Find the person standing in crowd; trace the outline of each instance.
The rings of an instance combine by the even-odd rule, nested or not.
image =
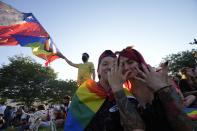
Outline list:
[[[143,57],[137,50],[131,48],[127,48],[119,52],[119,58],[116,62],[115,66],[112,67],[111,72],[108,73],[108,79],[113,92],[115,95],[116,102],[120,113],[121,119],[123,123],[124,129],[127,131],[135,129],[136,125],[140,131],[192,131],[196,128],[192,121],[188,118],[186,114],[182,111],[183,107],[181,104],[178,94],[176,92],[174,87],[169,83],[168,78],[165,73],[160,72],[156,72],[153,68],[146,64]],[[135,96],[135,101],[132,102],[128,100],[123,90],[122,86],[126,79],[128,84],[129,83],[132,94]],[[139,121],[139,118],[134,118],[132,114],[136,113],[135,108],[143,121]],[[138,126],[143,124],[145,126]]]
[[[77,82],[79,87],[83,82],[84,82],[89,79],[91,79],[95,80],[95,71],[94,64],[92,62],[88,62],[89,58],[89,57],[88,53],[83,53],[82,55],[82,59],[83,63],[81,63],[77,64],[72,62],[66,58],[63,54],[59,53],[58,55],[66,61],[69,65],[74,67],[77,68],[78,68],[78,75]]]

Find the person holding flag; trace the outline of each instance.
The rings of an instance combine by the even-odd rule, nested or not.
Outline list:
[[[95,70],[94,65],[93,63],[88,61],[89,59],[89,54],[87,53],[83,53],[82,55],[82,59],[83,63],[81,63],[77,64],[72,62],[65,57],[62,53],[58,53],[58,56],[64,59],[69,65],[74,67],[77,68],[78,68],[78,74],[77,83],[79,87],[84,82],[89,79],[95,80]]]

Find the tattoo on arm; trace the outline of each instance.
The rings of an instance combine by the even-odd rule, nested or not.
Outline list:
[[[176,92],[172,87],[171,87],[164,89],[157,94],[164,107],[165,108],[167,117],[170,123],[172,123],[171,125],[175,130],[180,131],[192,131],[192,128],[195,128],[191,126],[193,125],[193,124],[191,120],[189,120],[186,114],[187,113],[184,113],[182,109],[184,107],[179,103],[181,103],[181,99],[180,98]]]
[[[125,94],[123,90],[121,90],[117,92],[116,91],[115,96],[116,102],[118,106],[120,114],[121,121],[125,131],[131,131],[135,129],[145,129],[145,127],[143,121],[139,115],[134,105],[131,101],[129,101]]]

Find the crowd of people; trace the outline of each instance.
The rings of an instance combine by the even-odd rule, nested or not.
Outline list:
[[[64,121],[66,117],[68,108],[70,103],[71,97],[69,96],[65,96],[61,104],[53,105],[46,105],[42,104],[36,107],[31,107],[29,108],[25,106],[17,106],[19,107],[7,105],[2,102],[0,105],[0,131],[5,131],[9,130],[16,131],[37,131],[42,128],[46,130],[56,131],[58,127],[59,128],[63,128],[64,124]]]

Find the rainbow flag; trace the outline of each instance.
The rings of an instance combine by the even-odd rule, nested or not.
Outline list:
[[[197,120],[197,108],[184,108],[184,111],[191,120]]]
[[[100,88],[97,86],[95,81],[91,80],[88,80],[82,84],[76,92],[72,99],[71,105],[68,112],[67,117],[65,121],[64,131],[83,131],[87,126],[93,117],[97,112],[105,101],[106,95],[104,91],[104,89]],[[125,89],[125,91],[127,95],[132,95],[127,91]]]
[[[34,16],[32,13],[23,13],[0,1],[0,46],[14,46],[19,45],[23,47],[31,47],[32,49],[33,54],[47,61],[46,62],[45,64],[46,66],[51,62],[56,59],[60,57],[56,55],[58,51],[54,43],[49,35]]]

